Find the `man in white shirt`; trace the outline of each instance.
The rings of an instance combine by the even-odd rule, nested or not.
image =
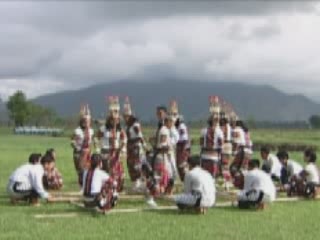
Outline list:
[[[44,171],[51,169],[52,165],[52,159],[46,157],[41,160],[41,165],[40,162],[41,154],[31,154],[29,158],[29,163],[23,165],[16,169],[9,178],[9,182],[7,186],[7,191],[12,202],[14,205],[17,201],[22,200],[28,201],[31,205],[38,205],[39,198],[45,199],[48,201],[54,200],[52,199],[48,192],[46,192],[43,185],[43,181]]]
[[[272,180],[270,176],[263,171],[259,169],[260,165],[259,160],[249,160],[249,166],[248,172],[244,173],[244,184],[243,189],[238,195],[238,207],[242,209],[247,209],[251,208],[258,209],[264,209],[265,204],[271,203],[275,200],[276,196],[276,189]]]
[[[96,207],[104,213],[108,211],[116,205],[118,197],[118,193],[116,192],[117,184],[105,171],[101,170],[102,166],[102,159],[101,155],[97,154],[93,154],[91,157],[91,164],[90,169],[86,170],[83,175],[83,183],[82,190],[84,197],[84,202],[86,207]]]
[[[200,167],[200,156],[193,156],[188,159],[190,171],[186,173],[184,180],[184,193],[181,194],[174,197],[176,203],[180,210],[191,209],[203,214],[206,212],[207,208],[212,207],[215,203],[216,198],[215,193],[216,195],[215,181],[211,175],[205,170]]]
[[[270,153],[270,149],[267,147],[265,146],[260,149],[260,154],[263,161],[262,168],[262,170],[269,174],[270,174],[271,178],[276,181],[279,181],[281,176],[281,172],[282,166],[277,156],[273,154]]]
[[[311,149],[307,149],[304,153],[304,160],[307,164],[304,169],[300,174],[301,178],[297,180],[296,185],[296,191],[298,195],[303,196],[307,198],[315,198],[317,195],[317,189],[319,186],[319,171],[316,165],[316,161],[317,157],[316,152]]]
[[[281,180],[282,189],[286,191],[290,197],[292,188],[293,187],[295,186],[295,182],[300,178],[300,173],[301,173],[303,169],[302,165],[297,162],[293,160],[289,159],[289,155],[288,152],[284,151],[278,151],[277,156],[280,161],[282,165],[281,174],[280,180]]]

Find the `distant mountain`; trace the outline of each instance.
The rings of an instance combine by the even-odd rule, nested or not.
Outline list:
[[[112,95],[119,95],[122,99],[126,96],[130,97],[134,111],[142,120],[150,120],[155,119],[155,107],[161,104],[168,104],[171,99],[175,99],[178,101],[180,110],[187,120],[197,120],[206,118],[208,115],[208,96],[215,95],[221,96],[227,101],[231,103],[243,119],[251,118],[261,121],[298,121],[307,120],[311,115],[320,111],[320,105],[301,95],[289,95],[269,86],[261,86],[238,83],[208,82],[194,81],[131,82],[126,81],[115,82],[95,85],[88,88],[75,91],[66,91],[39,97],[33,100],[36,103],[54,108],[60,114],[64,116],[78,114],[80,103],[89,103],[95,117],[100,117],[105,115],[107,108],[106,97]]]

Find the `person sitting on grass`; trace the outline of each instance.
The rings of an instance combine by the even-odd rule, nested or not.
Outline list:
[[[281,173],[282,166],[278,158],[278,157],[273,154],[270,153],[270,149],[267,147],[265,146],[260,149],[260,154],[263,161],[262,168],[262,170],[271,175],[272,180],[276,181],[280,181]]]
[[[29,156],[29,163],[23,165],[16,169],[9,178],[9,182],[7,186],[7,191],[9,195],[12,204],[14,204],[21,200],[26,201],[32,205],[38,206],[40,197],[47,200],[48,202],[53,201],[53,199],[48,192],[45,191],[42,180],[44,175],[44,172],[50,169],[52,161],[52,159],[48,158],[43,158],[40,165],[41,154],[34,153]]]
[[[319,173],[318,169],[316,165],[316,161],[317,157],[315,152],[311,149],[307,149],[304,153],[304,160],[307,164],[303,170],[301,172],[299,178],[296,178],[291,185],[290,191],[289,194],[290,196],[295,194],[299,196],[302,196],[308,198],[316,198],[317,192],[317,188],[319,185]]]
[[[300,178],[300,173],[301,173],[303,169],[302,165],[297,162],[290,159],[289,160],[289,155],[287,151],[282,150],[277,153],[277,156],[280,161],[282,165],[281,174],[280,181],[281,179],[281,185],[280,190],[283,190],[287,192],[289,197],[290,195],[291,197],[291,186],[295,186],[295,181]]]
[[[244,183],[243,190],[239,192],[238,197],[238,207],[241,209],[260,209],[260,210],[264,209],[265,205],[274,201],[276,197],[276,189],[270,175],[259,169],[260,165],[259,160],[254,159],[249,161],[249,166],[248,172],[243,174],[244,178]]]
[[[208,208],[213,206],[215,204],[216,196],[215,180],[208,172],[200,167],[200,156],[193,156],[188,159],[189,167],[190,170],[186,173],[184,180],[184,193],[181,194],[174,197],[175,202],[180,210],[194,210],[199,213],[205,214]]]
[[[63,186],[63,181],[62,176],[56,166],[56,153],[54,149],[52,148],[50,149],[48,149],[45,154],[44,157],[52,158],[53,162],[52,160],[51,168],[47,171],[45,171],[43,179],[43,184],[46,190],[60,190]]]
[[[118,197],[117,188],[117,184],[106,172],[102,170],[102,158],[100,154],[92,154],[91,159],[91,164],[90,169],[85,171],[83,177],[83,185],[82,190],[84,197],[84,203],[86,207],[94,207],[100,212],[105,213],[115,206],[117,202]]]

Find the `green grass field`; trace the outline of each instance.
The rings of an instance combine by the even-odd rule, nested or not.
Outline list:
[[[320,202],[312,201],[305,201],[290,203],[276,203],[263,212],[243,211],[229,207],[210,209],[207,215],[202,216],[190,214],[181,214],[174,210],[152,212],[126,213],[103,216],[80,209],[73,205],[64,203],[54,204],[43,204],[39,207],[19,206],[11,206],[6,196],[5,189],[9,175],[17,167],[27,161],[30,152],[43,152],[50,147],[54,147],[58,155],[58,166],[63,175],[65,186],[63,191],[79,191],[76,181],[76,175],[73,167],[72,154],[68,138],[55,138],[31,136],[12,136],[9,131],[0,129],[0,239],[118,239],[193,239],[246,240],[268,239],[299,240],[318,239],[317,227],[320,216]],[[253,140],[268,142],[288,142],[314,144],[320,147],[320,132],[308,130],[287,130],[283,131],[277,130],[257,130],[252,133]],[[79,212],[79,217],[69,218],[39,219],[34,218],[35,214],[63,213]],[[141,201],[121,200],[116,208],[145,207],[145,203]],[[301,161],[302,153],[292,153],[292,158]],[[195,138],[199,131],[195,129],[192,134]],[[198,147],[193,147],[193,153],[198,152]]]

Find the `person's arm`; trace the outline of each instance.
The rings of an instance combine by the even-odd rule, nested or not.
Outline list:
[[[38,165],[37,167],[36,165],[31,175],[31,180],[32,188],[38,193],[41,198],[45,199],[49,199],[50,197],[49,193],[45,190],[43,184],[43,180],[44,170],[43,170],[41,165]]]
[[[190,193],[192,190],[192,176],[189,171],[185,176],[184,181],[184,192],[186,193]]]

